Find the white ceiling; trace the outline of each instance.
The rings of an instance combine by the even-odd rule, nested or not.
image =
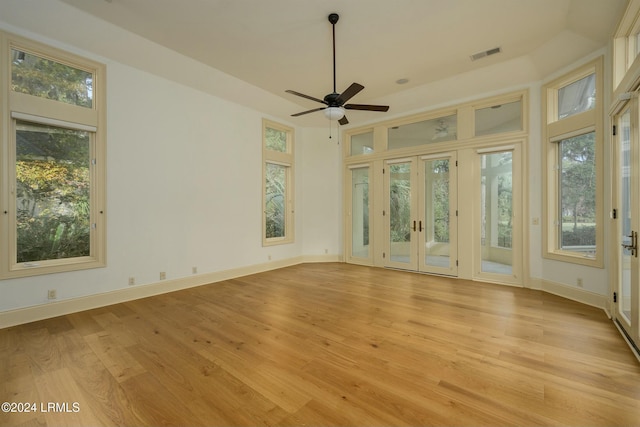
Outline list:
[[[260,88],[292,103],[293,113],[323,105],[285,93],[286,88],[320,98],[332,91],[332,59],[331,26],[326,17],[332,12],[339,13],[340,19],[336,26],[337,91],[341,92],[354,81],[366,88],[350,101],[356,103],[394,102],[389,113],[348,112],[351,124],[414,108],[414,103],[403,104],[401,94],[459,74],[519,58],[527,58],[537,75],[542,78],[606,44],[626,6],[625,0],[267,0],[61,0],[66,3]],[[470,54],[500,46],[503,52],[472,63]],[[310,124],[308,116],[287,119],[294,123]],[[323,123],[322,113],[313,113],[315,123]],[[407,84],[399,85],[395,82],[402,78],[410,79]]]

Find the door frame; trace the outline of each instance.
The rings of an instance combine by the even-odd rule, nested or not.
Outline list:
[[[526,169],[523,165],[523,143],[514,141],[513,143],[488,145],[472,149],[473,167],[469,169],[473,172],[472,194],[468,198],[473,198],[472,216],[469,220],[472,225],[473,265],[472,276],[473,280],[484,281],[519,286],[524,286],[525,271],[524,260],[528,254],[526,246],[528,241],[525,237],[525,231],[528,220],[526,215],[527,209],[526,198],[524,197],[526,185]],[[511,274],[501,274],[482,271],[482,240],[480,219],[481,215],[481,175],[482,171],[481,162],[482,155],[502,152],[512,151],[512,242],[511,246],[512,270]],[[459,197],[465,198],[464,194]]]
[[[621,181],[623,168],[620,158],[621,145],[623,134],[620,124],[621,117],[628,111],[630,115],[629,140],[629,151],[631,172],[629,184],[631,216],[630,225],[631,232],[639,233],[640,229],[640,179],[638,159],[640,154],[640,136],[638,131],[640,124],[640,110],[638,93],[634,92],[629,101],[621,105],[612,116],[612,120],[619,130],[613,139],[612,160],[614,174],[612,178],[612,204],[616,214],[612,216],[613,225],[612,232],[615,237],[610,240],[614,268],[613,293],[611,312],[616,325],[640,358],[640,335],[640,262],[638,257],[637,240],[635,236],[628,240],[623,241],[623,218],[621,193],[622,189]],[[636,249],[630,254],[628,267],[630,276],[630,314],[629,319],[621,312],[624,298],[622,290],[624,274],[623,263],[628,262],[622,252],[622,244],[636,243]]]

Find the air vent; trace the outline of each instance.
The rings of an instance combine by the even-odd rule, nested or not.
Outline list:
[[[501,47],[497,47],[485,51],[479,52],[470,56],[471,60],[475,61],[482,58],[496,54],[501,52]]]

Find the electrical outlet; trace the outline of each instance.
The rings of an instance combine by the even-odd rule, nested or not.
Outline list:
[[[583,287],[583,279],[581,278],[577,278],[577,286],[579,287]]]
[[[166,278],[166,272],[160,272],[160,280],[165,280]]]
[[[324,253],[327,254],[328,254],[328,249],[324,249]]]
[[[269,261],[270,259],[271,261],[272,257],[269,253],[268,258]]]
[[[51,300],[57,299],[57,290],[55,289],[51,289],[49,290],[48,291],[48,299]]]
[[[198,269],[195,265],[193,268],[192,266],[192,274],[196,274],[198,273]]]
[[[128,281],[128,285],[131,286],[135,285],[135,278],[133,277],[129,277]]]

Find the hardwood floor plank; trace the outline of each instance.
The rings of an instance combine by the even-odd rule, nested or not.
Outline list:
[[[64,363],[74,379],[78,387],[82,392],[86,402],[92,410],[95,416],[100,419],[99,425],[128,425],[132,426],[141,424],[141,420],[137,418],[131,410],[123,390],[118,382],[105,366],[97,355],[80,334],[75,331],[71,331],[57,336],[57,343],[60,349]],[[56,396],[48,396],[49,401]]]
[[[41,400],[34,402],[37,404],[39,413],[44,415],[47,425],[54,426],[78,426],[99,425],[101,422],[100,418],[96,417],[68,368],[63,368],[36,375],[36,386]]]
[[[125,392],[126,397],[136,418],[142,420],[142,425],[183,426],[202,426],[210,425],[211,420],[197,415],[190,409],[181,403],[171,391],[167,389],[155,378],[148,372],[133,376],[120,383]]]
[[[38,374],[57,370],[64,367],[61,361],[59,350],[43,322],[36,322],[40,325],[34,328],[29,325],[24,327],[20,326],[16,329],[20,332],[20,348],[26,354],[30,361],[30,367],[34,374]],[[56,324],[58,319],[53,319]]]
[[[370,426],[455,425],[459,426],[536,425],[640,425],[640,366],[611,322],[601,310],[538,291],[338,263],[304,264],[52,319],[0,330],[0,401],[80,401],[82,413],[0,413],[0,425],[175,425],[212,426],[365,425]]]
[[[118,382],[122,382],[145,372],[147,370],[138,363],[129,353],[127,347],[120,346],[116,338],[105,331],[83,337],[84,339],[107,369]]]

